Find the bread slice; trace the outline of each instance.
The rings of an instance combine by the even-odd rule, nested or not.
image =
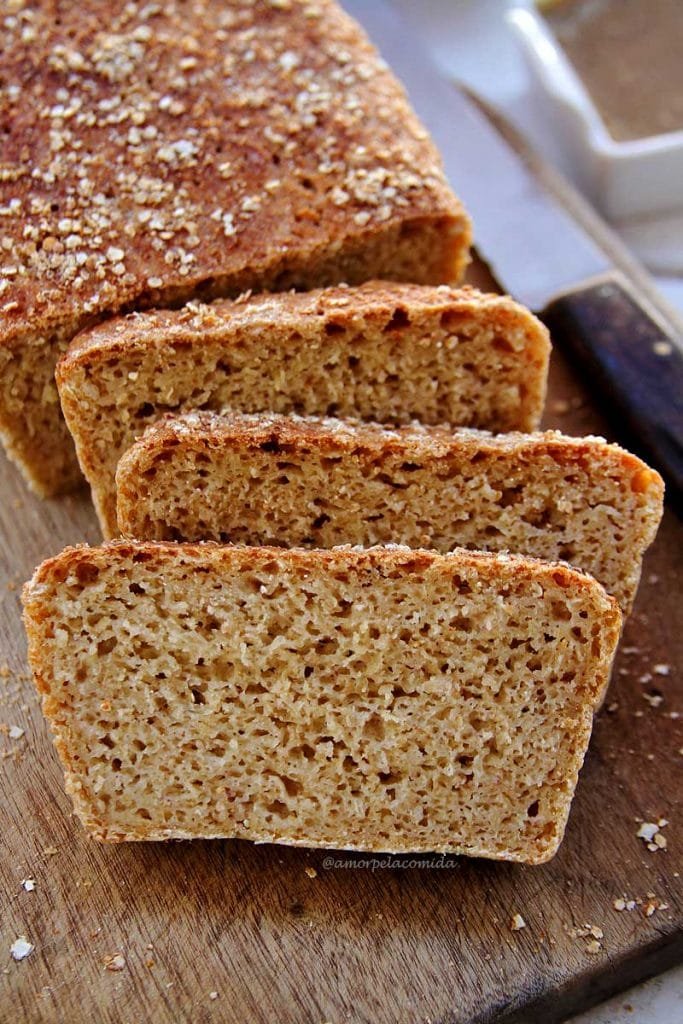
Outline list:
[[[445,552],[457,547],[511,551],[548,560],[566,560],[596,577],[628,613],[638,584],[643,553],[654,538],[663,510],[663,482],[658,474],[633,455],[599,438],[571,438],[555,432],[493,436],[479,431],[412,427],[390,430],[377,425],[335,420],[267,415],[190,413],[153,424],[121,459],[117,474],[119,528],[124,535],[141,540],[213,541],[326,548],[345,543],[368,545],[396,542]]]
[[[70,548],[41,566],[23,592],[30,660],[78,816],[94,838],[110,841],[227,837],[300,845],[379,851],[443,851],[531,863],[546,861],[557,850],[621,626],[618,605],[596,581],[569,568],[516,557],[458,551],[448,555],[400,548],[301,550],[118,542],[97,548]]]
[[[8,103],[0,173],[0,217],[3,253],[0,281],[0,436],[38,494],[54,494],[80,481],[74,450],[61,416],[53,378],[55,362],[77,331],[116,311],[173,305],[198,297],[237,296],[245,290],[304,288],[381,277],[438,284],[458,281],[467,262],[471,233],[467,216],[447,185],[436,149],[409,106],[404,91],[356,23],[333,1],[236,3],[232,0],[196,0],[192,3],[118,4],[106,10],[95,0],[55,5],[42,1],[23,5],[2,21],[2,72]]]
[[[416,418],[429,423],[448,422],[502,430],[533,428],[540,416],[545,392],[549,346],[546,327],[511,299],[464,289],[371,282],[358,288],[334,288],[303,294],[268,295],[113,320],[79,336],[58,366],[57,377],[64,414],[76,443],[80,464],[92,488],[94,502],[105,536],[116,536],[115,470],[120,456],[151,422],[170,410],[235,408],[247,412],[271,411],[337,415],[404,423]]]

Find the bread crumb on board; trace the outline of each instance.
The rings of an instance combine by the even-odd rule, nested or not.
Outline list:
[[[102,957],[102,963],[106,970],[114,972],[122,971],[126,966],[126,962],[124,956],[120,952],[115,954],[106,955]]]
[[[520,913],[515,913],[512,917],[510,923],[510,929],[513,931],[518,931],[524,929],[526,926],[526,922]]]
[[[28,957],[35,949],[35,945],[28,941],[26,937],[22,935],[15,940],[10,947],[10,951],[12,958],[16,961],[21,961]]]
[[[614,900],[612,904],[615,911],[620,912],[631,912],[637,909],[641,911],[642,915],[646,917],[650,917],[657,911],[664,911],[669,909],[669,904],[656,896],[654,892],[648,892],[645,897],[641,897],[629,898],[626,894]]]
[[[585,923],[581,926],[567,929],[568,935],[574,939],[586,939],[585,952],[591,955],[595,955],[603,951],[603,946],[604,932],[600,925]]]
[[[665,910],[669,908],[669,904],[663,903],[655,898],[655,899],[647,901],[643,908],[643,912],[646,917],[650,917],[658,910]]]
[[[660,830],[668,825],[667,819],[662,818],[657,822],[642,822],[639,827],[636,833],[636,837],[641,839],[646,843],[647,849],[651,852],[656,852],[667,848],[667,840]]]

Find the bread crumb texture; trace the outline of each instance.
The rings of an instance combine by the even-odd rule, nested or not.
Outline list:
[[[109,321],[77,337],[56,372],[62,405],[106,537],[117,536],[115,474],[119,458],[148,425],[169,411],[199,409],[327,415],[404,424],[416,419],[429,424],[447,423],[495,430],[534,429],[543,410],[550,345],[545,327],[530,313],[507,297],[483,294],[472,289],[369,282],[357,288],[339,287],[310,292],[257,296],[205,305],[193,304],[180,311],[149,312]]]
[[[183,303],[196,296],[236,295],[248,288],[275,290],[381,277],[432,283],[457,282],[467,261],[471,234],[468,218],[447,185],[436,149],[407,103],[405,93],[358,26],[331,0],[185,2],[60,4],[16,2],[3,5],[4,136],[0,168],[0,434],[38,493],[54,493],[76,483],[78,470],[52,381],[55,361],[78,330],[118,310]]]
[[[458,551],[447,555],[398,547],[315,551],[117,542],[97,548],[71,548],[41,566],[23,592],[30,659],[77,813],[93,837],[109,841],[226,836],[299,845],[398,852],[436,850],[539,864],[556,852],[620,629],[619,607],[593,579],[568,568],[515,557]]]
[[[619,602],[624,613],[630,609],[639,579],[643,552],[654,538],[663,510],[663,483],[658,474],[633,455],[598,438],[571,438],[555,432],[493,436],[484,432],[411,426],[390,430],[377,425],[293,416],[190,413],[162,420],[148,429],[118,464],[117,483],[119,527],[124,535],[142,540],[181,540],[328,547],[343,543],[369,545],[396,542],[448,551],[456,547],[516,552],[548,560],[565,560],[595,576]],[[667,665],[657,665],[654,670],[664,676]]]

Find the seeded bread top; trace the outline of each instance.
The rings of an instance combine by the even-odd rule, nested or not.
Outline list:
[[[542,362],[547,362],[550,346],[547,329],[530,312],[507,296],[485,293],[468,286],[456,288],[445,285],[435,286],[371,281],[353,288],[344,285],[303,292],[252,295],[247,293],[235,300],[219,300],[209,304],[191,302],[179,310],[154,310],[113,318],[80,333],[72,342],[61,363],[64,374],[81,360],[88,362],[89,353],[124,351],[130,346],[166,345],[167,341],[196,341],[200,344],[214,336],[238,336],[242,329],[266,329],[310,331],[312,335],[331,334],[339,330],[360,328],[370,322],[388,330],[397,330],[424,321],[431,331],[436,317],[443,316],[446,327],[456,334],[461,322],[486,309],[490,323],[504,336],[517,331],[525,338],[525,347]]]
[[[43,2],[7,4],[3,28],[4,109],[9,128],[0,165],[0,207],[3,253],[0,295],[4,324],[0,338],[8,343],[31,328],[44,331],[71,318],[80,323],[131,304],[146,305],[190,293],[192,285],[216,275],[233,275],[279,263],[290,250],[303,258],[399,222],[439,217],[461,229],[460,246],[454,241],[454,278],[462,264],[469,233],[468,220],[447,186],[437,152],[407,103],[404,92],[355,23],[331,0],[233,0],[137,5],[92,0],[58,7]]]
[[[483,451],[490,454],[516,452],[523,456],[525,452],[548,453],[559,462],[590,462],[601,456],[617,459],[624,473],[633,473],[632,490],[639,492],[651,492],[654,500],[662,500],[664,488],[660,475],[636,456],[616,444],[609,444],[604,438],[591,435],[572,437],[555,430],[532,433],[508,432],[501,434],[470,428],[453,429],[417,423],[390,427],[380,424],[358,420],[270,413],[248,414],[227,410],[221,413],[205,411],[169,414],[148,428],[123,459],[132,459],[137,452],[147,449],[151,452],[180,443],[199,446],[205,449],[231,447],[237,444],[250,448],[259,448],[264,445],[274,446],[274,450],[311,445],[320,451],[349,454],[361,452],[393,452],[408,457],[413,456],[429,461],[442,458],[452,452],[473,455]]]

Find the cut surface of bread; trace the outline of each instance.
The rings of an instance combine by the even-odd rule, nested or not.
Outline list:
[[[501,555],[460,551],[445,555],[402,548],[303,550],[115,542],[100,548],[71,548],[40,566],[23,592],[30,661],[78,816],[91,836],[108,841],[230,837],[299,845],[400,852],[436,850],[538,864],[552,856],[561,841],[576,781],[619,634],[620,609],[596,581],[566,566]]]
[[[0,284],[0,435],[37,493],[55,494],[80,480],[73,448],[61,417],[53,377],[56,360],[78,330],[117,311],[171,305],[256,289],[307,288],[379,277],[432,283],[457,282],[467,261],[471,234],[468,218],[448,187],[436,149],[410,108],[402,88],[355,22],[333,0],[246,3],[239,0],[169,0],[160,4],[110,4],[95,0],[58,5],[38,0],[3,19],[3,79],[8,98],[0,180],[3,256]]]
[[[130,316],[108,322],[78,336],[56,370],[61,401],[105,536],[117,535],[115,473],[119,458],[152,421],[171,410],[235,408],[245,412],[272,412],[350,416],[383,422],[445,422],[497,430],[532,429],[540,418],[545,392],[549,347],[547,330],[532,314],[508,298],[465,289],[371,282],[357,288],[331,288],[312,292],[269,295]]]
[[[117,473],[118,526],[124,535],[141,540],[181,540],[324,547],[347,543],[367,546],[394,542],[446,551],[459,547],[511,551],[548,560],[565,560],[596,577],[628,613],[638,584],[643,553],[654,538],[663,510],[663,482],[658,474],[633,455],[598,438],[572,438],[553,432],[491,436],[485,432],[409,426],[392,430],[372,424],[325,419],[209,412],[171,416],[153,425],[121,459]]]

